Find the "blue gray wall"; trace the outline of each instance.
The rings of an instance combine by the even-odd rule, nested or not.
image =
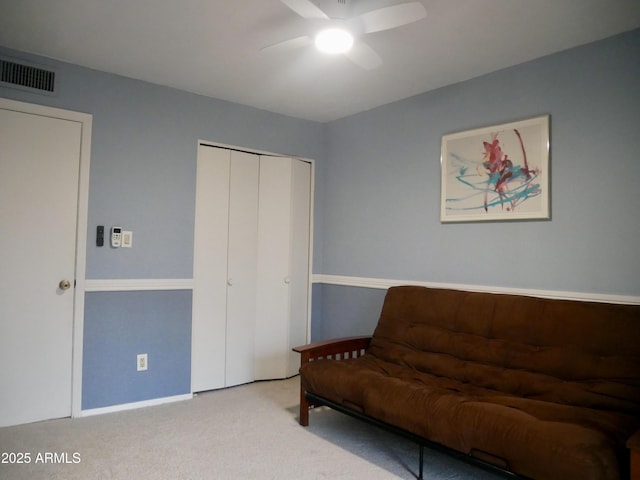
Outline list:
[[[324,222],[321,237],[324,255],[322,274],[512,288],[640,296],[640,160],[640,30],[635,31],[439,89],[328,124],[326,174],[323,195]],[[545,114],[551,116],[551,221],[447,224],[439,222],[440,194],[440,148],[443,134]],[[354,288],[325,285],[316,289],[315,301],[321,303],[322,316],[314,324],[316,339],[373,330],[377,318],[370,318],[371,307],[380,303],[382,293],[370,292],[373,299]]]
[[[93,114],[87,258],[87,279],[192,278],[196,152],[199,139],[316,159],[314,246],[314,273],[360,277],[640,296],[640,258],[636,246],[640,233],[640,130],[640,30],[628,33],[404,100],[327,124],[304,121],[0,48],[0,54],[56,67],[59,90],[57,96],[46,96],[0,87],[2,97]],[[94,408],[189,392],[191,303],[189,290],[151,292],[88,292],[86,298],[83,374],[83,408]],[[440,142],[442,134],[540,115],[551,114],[551,221],[506,223],[440,224]],[[384,290],[316,283],[313,289],[312,339],[370,333],[375,325]],[[133,250],[94,247],[95,225],[118,225],[134,231]],[[142,350],[149,351],[150,374],[147,381],[133,381],[133,363],[119,365],[121,360]]]
[[[191,291],[128,291],[124,292],[87,292],[85,300],[83,379],[82,409],[103,407],[172,396],[190,392],[191,312]],[[138,372],[133,366],[138,353],[148,353],[148,371]]]

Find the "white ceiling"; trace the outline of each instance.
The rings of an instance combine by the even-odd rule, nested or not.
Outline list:
[[[378,52],[385,63],[375,70],[364,70],[342,56],[325,56],[308,47],[287,51],[261,52],[262,47],[293,37],[311,33],[312,25],[277,0],[1,0],[0,45],[96,69],[305,119],[326,122],[433,89],[640,27],[640,0],[421,0],[427,10],[427,17],[415,23],[391,30],[366,35],[366,42]],[[349,0],[354,12],[359,13],[406,1],[402,0]],[[328,11],[337,0],[315,0],[316,4]]]

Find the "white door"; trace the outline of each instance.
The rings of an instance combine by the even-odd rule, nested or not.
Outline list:
[[[254,380],[254,335],[256,308],[256,287],[259,159],[257,155],[227,149],[201,145],[198,151],[196,197],[192,339],[192,391],[196,392],[247,383]]]
[[[261,160],[260,177],[258,273],[258,291],[257,300],[258,316],[256,324],[256,379],[262,380],[267,379],[281,378],[285,376],[285,359],[287,355],[289,307],[291,234],[291,187],[292,175],[290,158],[262,156]]]
[[[226,363],[225,386],[231,386],[250,382],[254,380],[254,340],[256,309],[258,204],[259,159],[257,155],[231,150],[231,163],[229,215],[229,235],[226,342]]]
[[[256,336],[256,379],[266,379],[281,378],[294,375],[299,368],[299,357],[291,351],[292,347],[304,344],[307,340],[309,281],[310,231],[311,164],[292,158],[261,156],[258,245],[258,282]]]
[[[71,415],[72,389],[72,360],[76,239],[82,123],[16,111],[0,109],[0,427]],[[65,285],[61,281],[69,281],[68,289]]]
[[[198,149],[196,187],[194,248],[192,319],[192,372],[191,389],[195,392],[225,387],[226,327],[226,290],[228,278],[227,274],[229,205],[231,160],[229,151],[202,145]]]
[[[308,342],[310,268],[311,222],[311,164],[297,159],[292,159],[292,199],[291,214],[291,249],[289,321],[288,344],[286,350],[288,355],[285,373],[287,377],[293,376],[298,372],[300,365],[300,355],[292,351],[294,347],[302,345]]]

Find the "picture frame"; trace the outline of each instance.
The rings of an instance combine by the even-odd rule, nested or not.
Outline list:
[[[549,114],[522,120],[443,135],[441,149],[441,206],[440,219],[442,223],[453,222],[509,221],[518,220],[550,220],[549,143]]]

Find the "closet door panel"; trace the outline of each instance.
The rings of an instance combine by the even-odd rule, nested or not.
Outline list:
[[[201,145],[198,150],[197,170],[194,244],[194,271],[192,345],[192,391],[200,391],[225,387],[226,304],[228,235],[227,228],[229,221],[229,195],[230,151]]]
[[[259,156],[242,152],[231,151],[229,222],[229,233],[226,342],[226,387],[254,381],[254,338],[256,310],[258,207]]]
[[[286,352],[288,345],[289,288],[291,279],[289,270],[291,241],[290,228],[291,196],[291,159],[287,158],[262,156],[260,162],[259,220],[258,227],[258,282],[255,363],[255,376],[257,380],[262,379],[283,378],[286,366]]]
[[[289,326],[288,346],[286,352],[287,361],[286,372],[287,377],[295,375],[298,371],[300,363],[299,355],[291,350],[293,347],[306,344],[308,340],[309,298],[310,266],[310,222],[311,200],[311,164],[297,159],[292,159],[292,181],[291,230],[290,301]]]

